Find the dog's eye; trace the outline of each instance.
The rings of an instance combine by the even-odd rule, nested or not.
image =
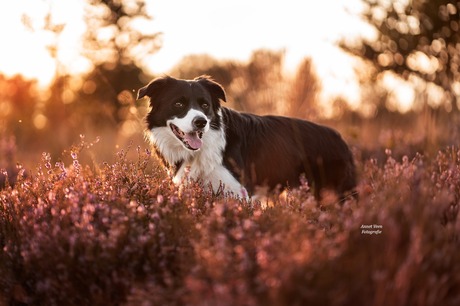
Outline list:
[[[179,102],[175,102],[174,107],[178,108],[182,108],[186,105],[182,102],[178,101]]]
[[[205,102],[206,103],[202,103],[201,106],[203,109],[208,109],[209,108],[209,104]]]

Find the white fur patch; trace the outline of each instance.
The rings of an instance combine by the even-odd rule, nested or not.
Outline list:
[[[240,184],[227,168],[223,167],[223,154],[226,144],[225,134],[223,124],[219,130],[214,130],[209,128],[209,121],[206,127],[202,138],[203,144],[201,149],[194,151],[186,149],[182,143],[174,134],[168,124],[173,123],[186,133],[193,130],[192,121],[196,116],[202,116],[206,118],[203,113],[192,109],[188,113],[184,118],[174,118],[166,122],[168,126],[153,128],[149,136],[150,140],[158,149],[168,163],[173,165],[183,160],[183,162],[173,179],[174,184],[180,184],[187,183],[189,179],[198,180],[202,182],[205,187],[211,185],[214,192],[217,192],[222,184],[225,193],[229,192],[236,196],[247,199],[248,195],[246,189]],[[221,117],[220,109],[218,113]]]
[[[167,121],[167,125],[171,124],[171,123],[175,125],[180,128],[183,132],[188,133],[193,132],[194,128],[192,124],[194,118],[199,117],[200,117],[207,120],[207,123],[203,131],[203,132],[207,132],[209,129],[209,121],[205,114],[202,112],[194,109],[190,109],[187,113],[185,117],[181,118],[176,117]]]

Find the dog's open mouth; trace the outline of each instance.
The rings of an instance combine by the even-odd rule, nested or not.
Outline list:
[[[197,150],[201,148],[202,144],[203,131],[196,131],[188,133],[184,132],[175,125],[171,123],[170,127],[175,136],[183,143],[185,147],[191,150]]]

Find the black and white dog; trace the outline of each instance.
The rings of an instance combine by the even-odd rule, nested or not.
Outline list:
[[[157,153],[174,176],[173,181],[179,185],[189,179],[201,181],[205,186],[212,186],[213,191],[222,190],[244,198],[251,194],[257,186],[274,187],[299,186],[301,174],[305,175],[314,192],[315,197],[319,200],[322,188],[332,189],[341,197],[352,191],[356,185],[355,170],[352,155],[347,145],[335,130],[303,120],[278,116],[258,116],[253,114],[241,113],[221,106],[221,101],[226,101],[226,95],[222,86],[207,76],[201,76],[191,80],[183,80],[166,76],[155,79],[138,91],[138,99],[146,96],[150,97],[151,110],[147,116],[148,136]]]

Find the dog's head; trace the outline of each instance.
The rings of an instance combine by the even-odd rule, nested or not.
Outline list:
[[[156,129],[162,128],[164,137],[171,137],[177,140],[189,151],[195,151],[200,149],[203,144],[203,136],[211,129],[217,130],[220,129],[220,119],[219,115],[220,101],[226,101],[226,97],[225,92],[221,85],[217,83],[207,76],[202,76],[198,77],[193,80],[182,80],[166,76],[155,79],[147,85],[138,91],[138,99],[142,98],[146,96],[150,97],[150,105],[152,108],[147,117],[148,129],[153,132]]]

